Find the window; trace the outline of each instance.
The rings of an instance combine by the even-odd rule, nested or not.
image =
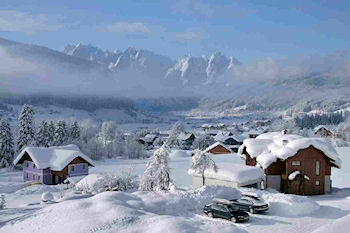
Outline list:
[[[292,161],[292,166],[300,166],[301,164],[301,162],[299,161]]]
[[[34,173],[32,178],[34,179],[32,180],[35,180],[35,176]]]
[[[319,186],[320,184],[320,182],[319,181],[315,181],[315,185]]]
[[[72,164],[70,168],[72,169],[70,169],[72,173],[73,172],[75,171],[75,166],[73,165]]]
[[[227,210],[224,206],[220,205],[216,205],[215,208],[216,210],[221,211],[227,211]]]
[[[25,178],[29,179],[28,178],[28,173],[25,173]]]
[[[40,182],[40,176],[39,174],[38,179]]]
[[[33,162],[33,168],[36,168],[35,164]]]
[[[26,162],[26,167],[29,167],[29,162]]]
[[[320,162],[318,161],[316,161],[316,172],[315,170],[316,174],[316,175],[320,175]]]
[[[86,166],[84,163],[82,168],[84,169],[82,170],[85,170]]]

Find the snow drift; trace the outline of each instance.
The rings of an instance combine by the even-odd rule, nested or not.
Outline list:
[[[35,214],[13,224],[6,224],[1,230],[8,233],[15,232],[23,232],[23,228],[27,232],[84,232],[175,232],[217,232],[217,228],[210,223],[212,222],[196,216],[196,214],[201,214],[203,206],[211,202],[214,197],[228,198],[229,197],[239,197],[240,193],[236,189],[221,187],[204,187],[198,190],[186,192],[182,191],[166,192],[137,192],[133,193],[115,192],[104,192],[89,198],[76,200],[70,200],[44,207]],[[223,229],[227,232],[246,232],[227,222],[229,224],[223,224]]]
[[[320,209],[319,204],[309,198],[305,196],[300,196],[289,194],[278,193],[278,192],[274,193],[266,191],[246,188],[239,188],[240,191],[245,194],[250,194],[261,198],[270,205],[269,214],[279,216],[305,216],[311,214],[316,211]]]

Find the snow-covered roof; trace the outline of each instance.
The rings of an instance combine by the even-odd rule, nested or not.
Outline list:
[[[314,128],[314,132],[316,132],[320,130],[322,128],[324,128],[330,131],[332,131],[337,127],[333,125],[319,125]]]
[[[211,178],[221,180],[231,181],[236,183],[240,186],[248,185],[251,184],[262,181],[264,178],[264,173],[262,169],[257,167],[243,165],[239,164],[231,163],[217,163],[217,172],[211,169],[206,169],[204,173],[206,178]],[[188,172],[190,175],[197,176],[201,176],[200,174],[195,172],[193,169],[189,169]]]
[[[272,132],[268,133],[260,134],[257,138],[251,139],[253,138],[245,139],[238,152],[239,154],[243,154],[243,148],[245,147],[247,152],[252,158],[256,158],[258,164],[264,169],[270,166],[272,163],[277,161],[277,159],[284,160],[295,155],[300,149],[304,149],[312,146],[320,150],[330,159],[331,163],[340,168],[341,166],[341,161],[335,149],[332,145],[327,139],[319,138],[309,138],[291,134],[284,134],[280,132]]]
[[[88,165],[94,166],[94,162],[87,156],[81,152],[79,148],[75,145],[72,144],[64,146],[42,147],[28,147],[24,148],[21,152],[16,158],[13,163],[16,165],[21,159],[26,152],[27,152],[35,164],[37,168],[42,169],[49,168],[54,171],[60,171],[64,169],[74,158],[80,157],[90,164]]]
[[[208,147],[204,150],[204,153],[209,152],[209,151],[217,146],[219,146],[219,145],[223,147],[229,151],[232,152],[230,148],[222,143],[220,142],[215,142],[215,143]]]
[[[238,141],[238,143],[243,141],[242,138],[235,136],[221,136],[223,137],[219,136],[215,136],[214,139],[217,141],[224,142],[229,139],[231,138],[235,140],[237,143]]]
[[[139,139],[141,140],[145,141],[143,142],[152,143],[157,137],[157,135],[151,134],[147,134],[147,135]]]
[[[253,130],[249,130],[248,133],[254,135],[258,135],[263,133],[263,130],[251,129]]]
[[[178,140],[185,141],[189,139],[193,134],[194,133],[189,133],[181,132],[178,137]]]

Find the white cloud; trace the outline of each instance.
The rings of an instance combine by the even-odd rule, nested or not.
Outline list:
[[[104,28],[104,30],[109,32],[124,33],[134,33],[149,34],[151,31],[146,24],[145,24],[141,22],[117,22],[113,23]]]
[[[174,36],[175,40],[180,41],[199,41],[201,38],[201,34],[198,32],[191,31],[187,31],[185,32],[180,32],[174,33]]]
[[[53,31],[57,30],[60,26],[58,25],[49,24],[45,15],[41,14],[37,15],[33,15],[23,12],[7,10],[0,10],[0,31],[19,32],[33,33],[41,31]]]
[[[172,6],[172,8],[173,12],[178,13],[180,13],[188,15],[195,15],[195,14],[207,16],[212,16],[213,12],[212,8],[201,0],[177,0]]]

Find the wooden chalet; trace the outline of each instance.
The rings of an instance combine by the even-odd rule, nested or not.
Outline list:
[[[327,193],[331,191],[331,167],[340,168],[341,162],[336,152],[330,143],[326,139],[305,138],[295,135],[279,135],[275,133],[268,137],[260,136],[255,139],[246,139],[238,152],[245,158],[247,166],[259,166],[263,168],[266,177],[265,188],[273,188],[281,192],[300,195],[318,195]],[[264,148],[263,143],[267,146]]]

